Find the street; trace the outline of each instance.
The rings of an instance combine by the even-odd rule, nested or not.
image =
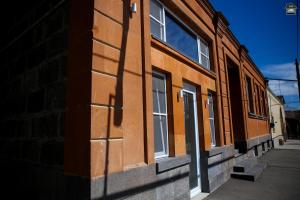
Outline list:
[[[235,179],[231,179],[215,191],[208,196],[205,200],[277,200],[281,200],[300,199],[300,140],[288,140],[284,145],[279,148],[271,150],[266,154],[259,158],[259,162],[267,162],[268,166],[263,173],[256,182],[247,181]]]

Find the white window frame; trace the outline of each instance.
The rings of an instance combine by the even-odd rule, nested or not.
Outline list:
[[[209,50],[209,46],[207,42],[201,38],[200,39],[198,35],[197,37],[198,39],[198,45],[199,59],[199,63],[207,69],[210,69],[210,65]],[[207,55],[204,53],[203,52],[201,48],[201,42],[208,50],[208,55]],[[202,55],[208,59],[207,66],[204,66],[203,62],[202,61],[201,55]]]
[[[167,105],[167,98],[166,81],[166,75],[162,73],[155,71],[153,71],[152,74],[158,76],[162,77],[164,81],[165,95],[165,101],[166,109],[165,113],[159,112],[153,112],[153,119],[155,115],[156,116],[164,116],[166,119],[166,137],[167,141],[166,142],[166,147],[164,141],[164,137],[165,136],[161,135],[163,143],[163,151],[159,152],[155,152],[155,148],[154,151],[155,160],[156,159],[167,157],[169,156],[169,144],[168,139],[169,141],[168,134],[168,119],[167,112],[168,114]],[[158,109],[160,109],[160,106],[158,104]],[[160,128],[162,131],[162,127],[160,124]],[[154,136],[155,138],[155,133]]]
[[[151,10],[150,12],[150,18],[154,20],[163,26],[164,31],[163,38],[158,38],[160,39],[167,44],[166,33],[165,14],[165,10],[173,17],[181,23],[179,24],[183,26],[186,28],[193,34],[197,37],[197,43],[198,59],[198,63],[206,69],[210,70],[210,66],[209,47],[208,42],[203,39],[181,20],[171,11],[167,8],[161,2],[157,0],[151,0],[149,1],[154,1],[161,5],[162,9],[162,18],[163,22],[161,22],[153,16],[151,14]],[[208,49],[208,55],[204,54],[201,50],[201,48],[200,43],[204,44]],[[204,66],[201,59],[201,55],[202,55],[208,59],[208,66]],[[151,7],[149,8],[151,9]],[[160,35],[162,35],[161,33]],[[151,27],[150,28],[151,30]]]
[[[165,18],[165,10],[163,4],[162,5],[159,1],[153,0],[149,0],[152,1],[156,1],[162,8],[162,22],[154,17],[154,16],[151,15],[151,10],[150,12],[150,18],[157,22],[163,27],[164,32],[163,36],[160,32],[160,34],[162,38],[159,38],[165,42],[166,42],[166,33]],[[151,9],[151,5],[150,8]],[[151,27],[150,28],[151,30]]]
[[[252,79],[246,75],[246,91],[248,103],[248,113],[254,114],[255,110],[254,112],[255,109],[254,108],[253,102],[254,98],[253,100],[252,89]],[[250,96],[251,95],[252,95],[251,100],[252,98],[252,102],[251,102],[250,101]],[[252,109],[253,109],[251,112],[251,103],[252,103]],[[247,81],[250,80],[249,82]],[[250,82],[250,86],[249,84]],[[250,89],[251,91],[249,91]],[[250,94],[248,93],[250,92]]]
[[[212,105],[213,117],[210,117],[211,113],[209,113],[210,129],[211,135],[210,133],[211,137],[211,145],[212,147],[216,147],[216,133],[215,120],[214,113],[215,115],[214,107],[213,94],[210,92],[208,92],[208,99],[209,107],[212,102],[213,107]],[[214,133],[211,132],[211,126],[213,125],[214,126]],[[212,120],[213,122],[213,123],[212,125],[211,123]],[[210,112],[210,109],[209,110]]]

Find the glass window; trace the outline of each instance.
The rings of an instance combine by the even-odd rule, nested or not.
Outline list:
[[[155,154],[155,158],[158,158],[168,156],[168,130],[167,119],[166,88],[166,76],[160,73],[154,72],[153,75],[152,83],[153,99],[153,112],[154,132]]]
[[[248,77],[246,77],[246,90],[248,101],[248,112],[253,113],[254,113],[253,103],[252,88],[251,79]]]
[[[151,33],[156,37],[160,39],[164,38],[163,37],[164,31],[163,25],[162,25],[158,22],[152,19],[151,20]]]
[[[205,68],[210,69],[209,53],[209,50],[208,45],[204,40],[200,39],[199,41],[200,45],[200,61],[199,61]]]
[[[208,43],[199,37],[189,29],[164,8],[164,6],[155,0],[150,0],[150,16],[151,34],[155,37],[167,43],[172,47],[181,53],[193,60],[201,64],[204,68],[210,69],[209,51],[209,47]]]
[[[265,116],[266,116],[266,105],[265,96],[265,92],[263,91],[261,91],[261,99],[262,111],[262,115]]]
[[[150,3],[150,13],[151,17],[155,18],[156,19],[161,22],[162,22],[163,16],[162,5],[157,2],[158,1],[151,0]]]
[[[256,113],[257,115],[261,115],[261,111],[260,98],[259,86],[256,84],[255,85],[255,89],[254,87],[255,91],[255,95],[256,105],[255,104],[256,109]]]
[[[208,95],[209,112],[210,127],[211,139],[211,144],[212,146],[216,146],[215,128],[215,121],[214,117],[215,113],[214,114],[214,109],[213,94],[209,92]]]
[[[164,12],[162,5],[157,2],[158,1],[151,0],[150,3],[150,16],[151,30],[151,34],[158,38],[162,40],[164,40],[164,16],[163,12]]]
[[[197,62],[199,62],[198,52],[197,41],[197,36],[192,33],[183,26],[176,21],[170,14],[166,12],[165,18],[166,22],[166,42],[172,46],[172,47],[181,52],[193,60]]]

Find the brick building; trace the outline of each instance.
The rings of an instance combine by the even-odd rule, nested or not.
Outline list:
[[[5,98],[1,98],[1,131],[1,162],[3,179],[8,189],[14,188],[12,195],[30,196],[39,199],[175,199],[187,199],[200,193],[213,191],[230,178],[233,167],[241,160],[258,157],[269,146],[271,138],[268,119],[268,108],[266,98],[266,84],[263,76],[249,56],[246,47],[240,44],[230,30],[226,18],[206,0],[161,0],[106,0],[82,1],[68,0],[54,1],[44,0],[28,6],[21,15],[10,21],[1,46],[1,93]]]

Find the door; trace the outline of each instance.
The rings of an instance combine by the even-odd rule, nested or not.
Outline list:
[[[189,182],[191,194],[191,198],[197,194],[201,191],[200,172],[200,154],[199,145],[198,122],[197,112],[196,95],[196,89],[195,87],[188,84],[184,84],[183,94],[184,102],[184,110],[185,124],[186,146],[186,153],[191,156]]]
[[[243,101],[242,97],[241,84],[239,67],[235,64],[229,59],[227,59],[227,67],[229,83],[230,101],[230,108],[232,120],[233,136],[234,136],[235,148],[241,150],[239,151],[244,151],[243,146],[244,142],[246,139],[245,127],[245,123],[243,113]],[[249,85],[250,89],[251,91],[251,85]],[[250,103],[249,106],[251,105]]]

